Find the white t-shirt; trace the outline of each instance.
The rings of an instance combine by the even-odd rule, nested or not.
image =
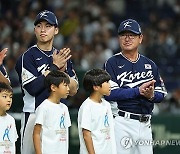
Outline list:
[[[112,113],[110,105],[106,100],[102,99],[102,103],[97,103],[93,101],[89,98],[87,98],[83,103],[80,108],[78,114],[78,126],[80,142],[80,154],[88,154],[86,146],[83,138],[82,129],[83,128],[88,130],[91,131],[91,135],[93,142],[94,149],[96,154],[105,154],[103,153],[112,154],[116,154],[116,147],[114,133],[114,126]]]
[[[42,145],[41,143],[42,149],[42,153],[45,154],[55,154],[59,153],[68,154],[69,140],[69,136],[68,127],[72,126],[71,125],[71,123],[68,109],[66,105],[62,103],[58,104],[53,103],[46,99],[40,104],[36,111],[36,119],[35,124],[41,124],[42,126],[41,139]]]
[[[15,154],[15,143],[17,140],[18,136],[17,132],[14,118],[11,115],[7,114],[4,116],[0,116],[0,154],[8,153]]]

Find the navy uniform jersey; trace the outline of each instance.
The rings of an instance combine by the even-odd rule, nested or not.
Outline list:
[[[44,85],[44,80],[45,76],[42,74],[51,67],[53,63],[52,54],[55,49],[53,47],[52,51],[47,51],[45,52],[38,48],[37,45],[33,45],[35,46],[30,47],[25,53],[21,55],[16,64],[15,68],[18,74],[20,83],[22,83],[23,100],[24,102],[23,112],[34,112],[37,107],[47,98],[49,94],[47,90]],[[67,65],[66,73],[72,78],[74,78],[77,82],[77,79],[71,60],[68,60]]]
[[[133,62],[127,59],[122,53],[118,53],[107,60],[104,66],[104,68],[111,76],[110,85],[111,83],[111,92],[110,96],[105,97],[107,101],[111,101],[112,105],[113,115],[117,115],[118,111],[121,110],[134,113],[141,114],[151,114],[154,107],[154,103],[158,103],[162,101],[164,97],[167,93],[162,79],[161,78],[156,65],[153,61],[142,55],[138,54],[138,58],[137,61]],[[140,95],[138,87],[140,86],[144,83],[154,79],[155,81],[156,79],[154,94],[154,99],[150,101],[146,98],[145,97]]]
[[[2,65],[0,65],[0,72],[5,76],[3,77],[7,78],[10,82],[8,74],[4,66]]]

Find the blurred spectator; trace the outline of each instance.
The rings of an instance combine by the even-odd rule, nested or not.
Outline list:
[[[175,89],[173,92],[168,93],[168,94],[164,102],[162,104],[161,102],[160,108],[162,113],[162,111],[165,112],[169,112],[175,114],[180,114],[180,88]]]
[[[16,58],[13,56],[8,56],[6,59],[6,69],[9,76],[9,78],[11,82],[11,86],[14,88],[20,86],[19,82],[18,78],[19,79],[17,74],[15,70]]]
[[[68,39],[70,35],[74,33],[77,29],[79,25],[79,18],[78,9],[76,8],[71,8],[68,12],[67,17],[62,24],[62,26],[60,28],[60,33],[66,38],[64,39]]]

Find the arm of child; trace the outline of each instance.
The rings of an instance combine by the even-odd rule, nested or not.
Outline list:
[[[90,131],[86,129],[82,129],[84,141],[85,141],[86,147],[89,154],[95,154],[95,152],[92,139],[91,135],[91,131]]]
[[[33,141],[36,154],[42,154],[41,147],[41,142],[40,135],[42,127],[42,125],[38,124],[37,123],[34,127],[33,134]]]

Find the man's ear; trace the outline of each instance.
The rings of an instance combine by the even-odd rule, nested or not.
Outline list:
[[[59,28],[57,27],[55,27],[55,34],[56,36],[59,32]]]
[[[141,44],[143,39],[143,35],[142,34],[138,37],[140,37],[140,42],[139,43]]]

